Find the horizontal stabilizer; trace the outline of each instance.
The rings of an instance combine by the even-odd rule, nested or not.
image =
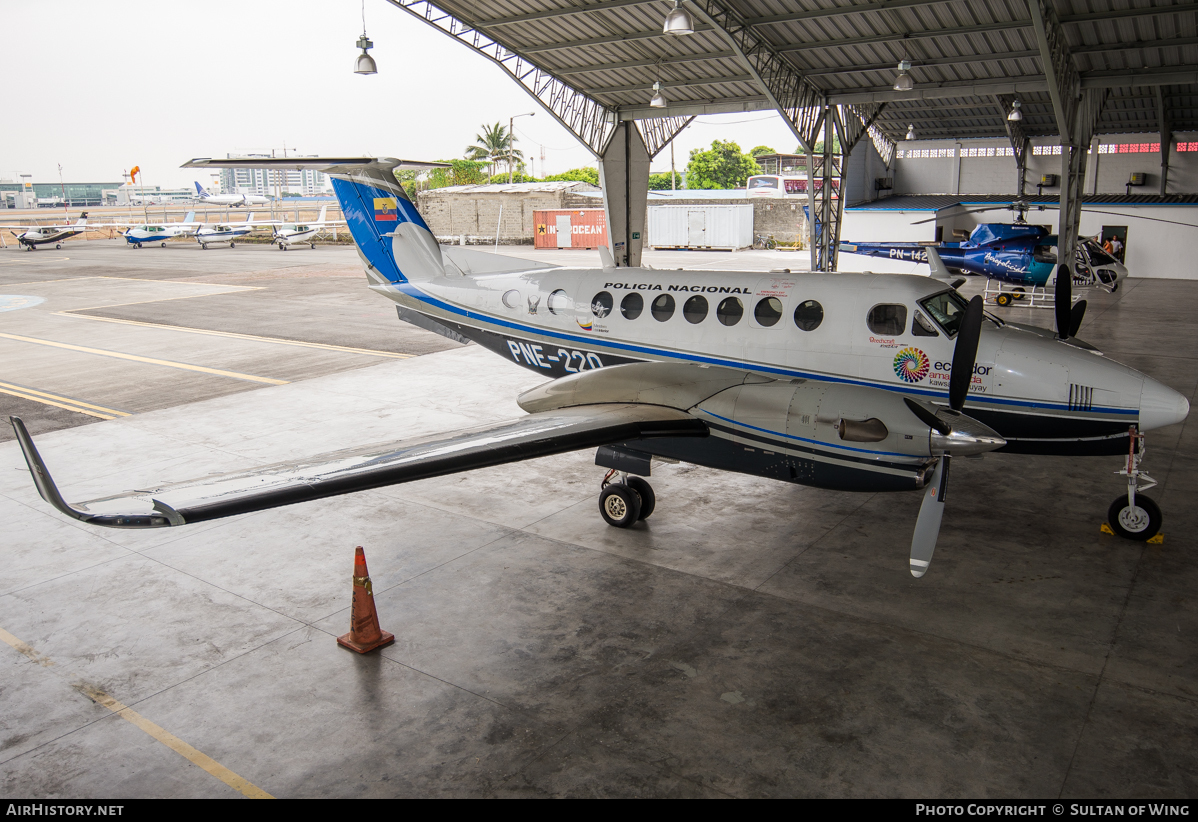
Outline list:
[[[473,429],[398,442],[376,444],[248,470],[108,497],[71,506],[61,496],[21,419],[9,417],[40,496],[64,514],[91,525],[124,528],[155,528],[199,522],[417,480],[603,445],[653,437],[704,437],[709,432],[705,424],[682,411],[651,405],[614,404],[583,406],[534,414]]]
[[[442,246],[441,251],[443,256],[449,259],[463,274],[474,275],[507,273],[531,270],[539,270],[560,267],[552,264],[472,249],[460,246]]]

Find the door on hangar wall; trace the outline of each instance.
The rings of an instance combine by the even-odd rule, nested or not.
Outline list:
[[[1109,241],[1112,255],[1121,263],[1125,261],[1127,230],[1127,226],[1103,226],[1100,237],[1100,244],[1106,249]]]
[[[556,218],[556,235],[558,248],[568,248],[572,247],[572,228],[570,215],[558,215]]]

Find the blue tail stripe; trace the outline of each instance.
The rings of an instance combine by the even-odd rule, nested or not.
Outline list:
[[[409,279],[399,270],[391,253],[390,239],[382,234],[393,232],[401,223],[410,222],[428,231],[427,225],[410,201],[391,192],[359,182],[333,178],[333,187],[348,227],[360,251],[381,275],[392,283],[406,283]],[[377,220],[373,201],[377,198],[391,198],[396,204],[394,220]]]

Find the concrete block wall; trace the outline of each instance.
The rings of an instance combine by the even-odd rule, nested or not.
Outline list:
[[[482,244],[495,243],[497,228],[500,244],[533,244],[535,228],[534,212],[544,210],[584,208],[603,208],[602,199],[566,190],[553,192],[444,192],[435,189],[418,193],[417,207],[435,236],[442,240],[455,242],[464,235],[467,243]]]

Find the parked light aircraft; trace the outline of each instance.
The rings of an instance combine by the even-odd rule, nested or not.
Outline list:
[[[308,243],[314,250],[316,246],[313,239],[316,234],[325,227],[333,225],[345,225],[344,221],[336,222],[326,222],[327,205],[321,207],[317,221],[312,223],[283,223],[275,226],[273,241],[278,245],[279,249],[285,251],[290,245]]]
[[[254,215],[252,211],[245,221],[237,223],[204,224],[195,233],[196,239],[203,249],[207,249],[209,244],[222,244],[227,242],[231,248],[235,248],[235,240],[252,232],[255,224],[253,220]]]
[[[146,223],[129,226],[123,235],[129,245],[139,249],[146,243],[160,243],[164,248],[168,239],[181,236],[191,236],[201,224],[194,221],[195,212],[188,212],[180,223]]]
[[[267,205],[271,202],[271,198],[262,195],[242,194],[224,194],[214,195],[208,192],[197,180],[195,184],[197,195],[194,201],[209,205],[232,207],[240,207],[250,205]]]
[[[430,477],[597,446],[597,464],[610,469],[599,494],[600,513],[612,526],[629,527],[653,513],[656,502],[648,477],[654,456],[828,489],[924,492],[910,548],[910,573],[922,577],[932,558],[944,508],[950,459],[1000,449],[1024,454],[1127,455],[1128,488],[1108,511],[1114,531],[1132,539],[1147,539],[1160,528],[1160,509],[1140,492],[1152,483],[1140,468],[1141,432],[1180,422],[1190,411],[1187,398],[1149,377],[1073,343],[1085,306],[1071,308],[1067,284],[1057,299],[1058,332],[1018,326],[984,315],[980,296],[968,301],[940,279],[905,275],[835,274],[766,275],[733,271],[664,271],[616,267],[604,249],[601,269],[568,268],[454,247],[441,248],[393,175],[399,159],[304,159],[301,163],[329,174],[361,256],[370,289],[394,301],[400,318],[455,339],[471,340],[549,379],[518,398],[526,417],[467,431],[364,447],[303,460],[69,505],[60,495],[24,426],[14,417],[14,427],[40,495],[62,513],[92,525],[131,528],[172,527]],[[186,167],[220,167],[221,160],[192,160]]]
[[[0,228],[9,229],[11,233],[26,250],[34,251],[38,245],[54,243],[56,249],[60,249],[62,241],[85,232],[87,224],[87,212],[83,212],[80,217],[74,224],[66,225],[39,226],[17,225],[0,225]],[[19,234],[11,229],[26,229]]]

